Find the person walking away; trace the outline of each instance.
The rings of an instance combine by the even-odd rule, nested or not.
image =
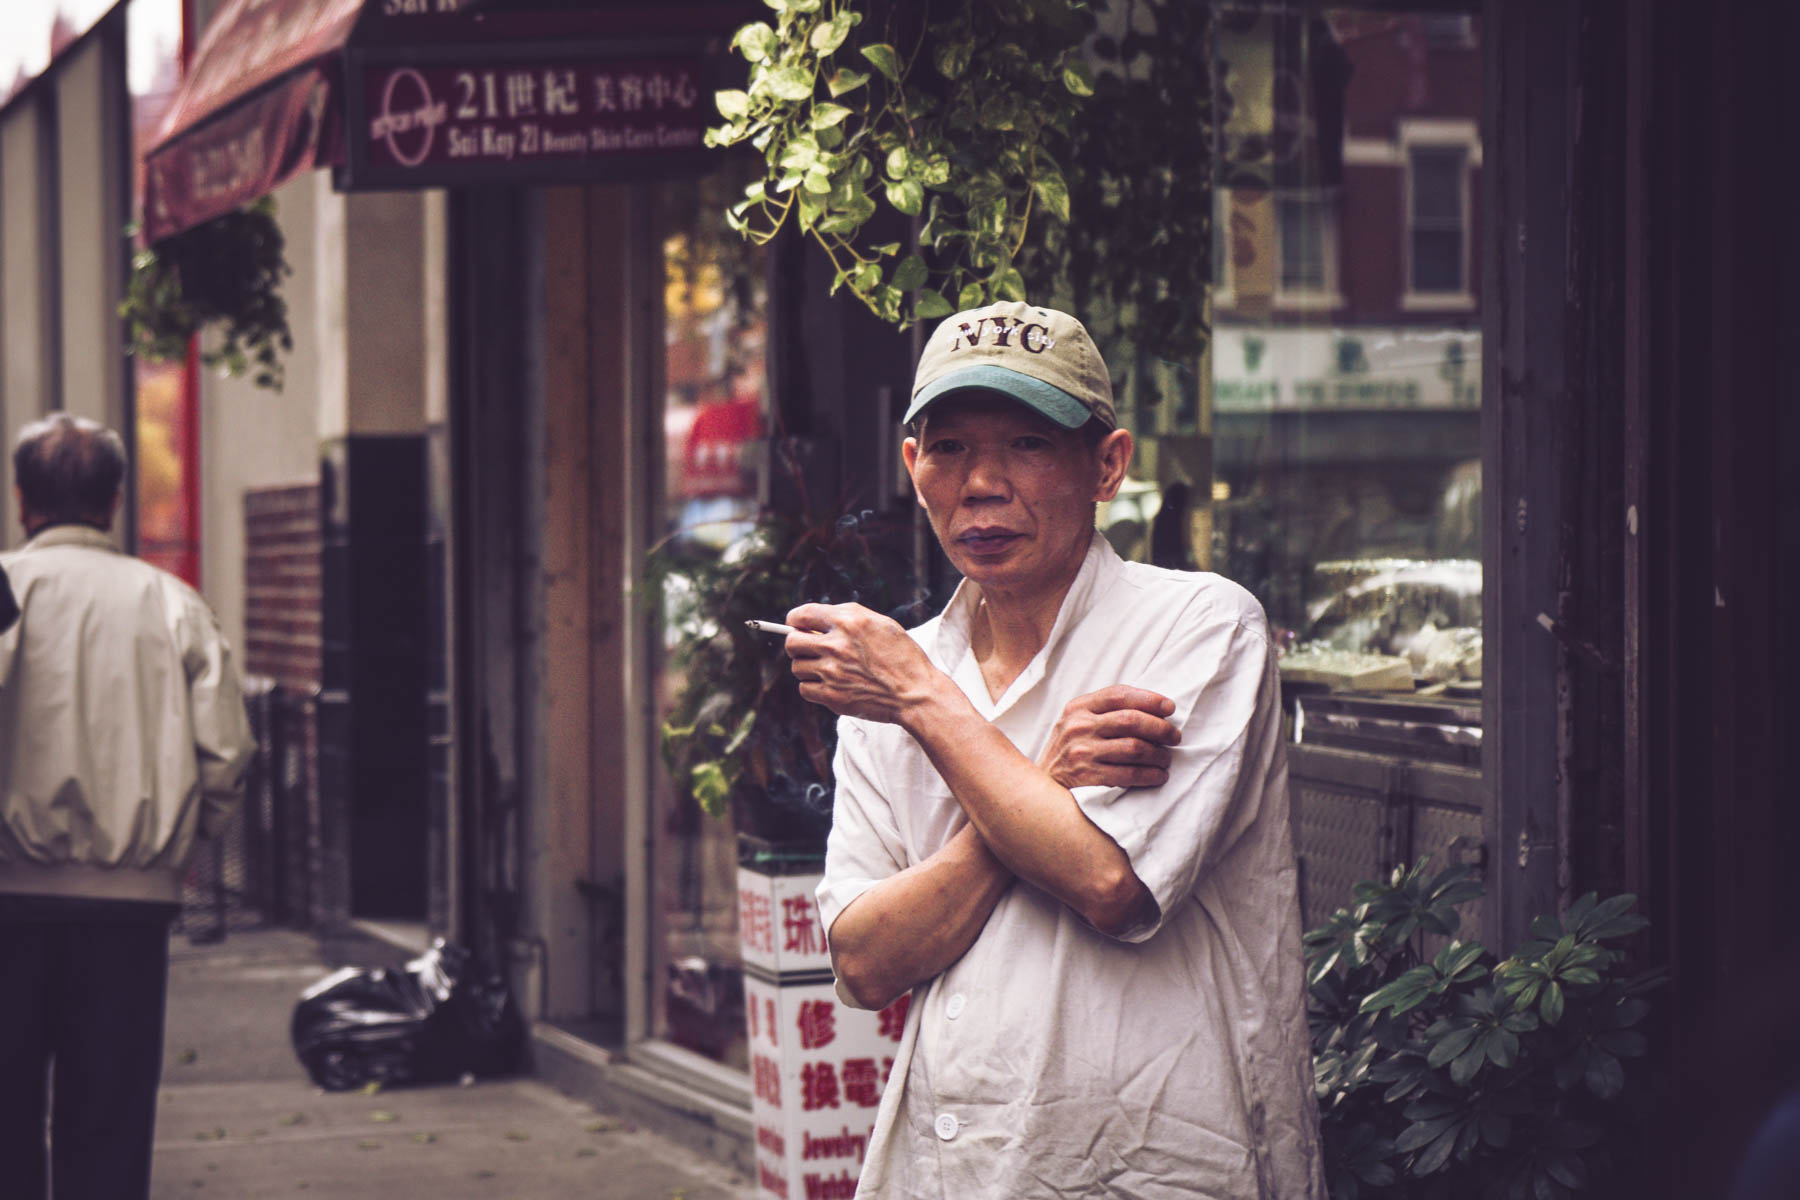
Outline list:
[[[0,637],[0,1034],[0,1151],[9,1195],[34,1200],[140,1200],[148,1195],[156,1094],[160,1082],[170,925],[179,908],[184,868],[198,838],[219,835],[238,804],[253,745],[236,667],[213,612],[193,589],[170,574],[117,550],[109,536],[127,466],[119,434],[93,421],[59,413],[24,427],[13,451],[14,477],[27,545],[0,558],[18,602],[20,619]]]

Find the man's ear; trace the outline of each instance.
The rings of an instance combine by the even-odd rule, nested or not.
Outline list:
[[[914,492],[916,500],[922,508],[924,503],[916,483],[916,471],[919,452],[918,440],[914,437],[906,437],[901,444],[901,453],[904,465],[910,478],[914,480]]]
[[[1093,499],[1097,502],[1107,502],[1115,497],[1126,475],[1134,450],[1134,443],[1131,433],[1127,429],[1119,428],[1106,435],[1096,447],[1095,456],[1100,470]]]

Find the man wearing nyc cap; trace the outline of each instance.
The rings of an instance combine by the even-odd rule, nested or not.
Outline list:
[[[886,1200],[1069,1197],[1322,1199],[1276,667],[1263,612],[1247,591],[1219,577],[1122,562],[1094,527],[1095,505],[1115,496],[1132,455],[1132,434],[1117,427],[1107,369],[1081,323],[1060,312],[1008,302],[950,317],[932,334],[917,369],[903,453],[919,499],[962,583],[942,615],[911,631],[856,605],[805,605],[790,612],[787,648],[803,696],[841,714],[834,821],[818,898],[843,1001],[869,1009],[912,995],[857,1194]]]

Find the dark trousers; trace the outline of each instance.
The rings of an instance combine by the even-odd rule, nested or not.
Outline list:
[[[27,1200],[139,1200],[148,1196],[155,1109],[161,1070],[168,967],[169,924],[163,906],[137,905],[153,919],[0,920],[0,1169],[8,1178],[5,1194]],[[51,1135],[46,1149],[46,1110]]]

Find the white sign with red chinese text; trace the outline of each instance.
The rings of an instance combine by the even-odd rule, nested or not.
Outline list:
[[[830,969],[820,936],[812,949],[819,920],[813,896],[819,876],[768,876],[739,871],[740,933],[746,965],[745,992],[759,1194],[784,1200],[847,1200],[853,1195],[910,1000],[909,994],[879,1013],[850,1008],[838,1001],[830,978],[819,979],[820,968]]]

